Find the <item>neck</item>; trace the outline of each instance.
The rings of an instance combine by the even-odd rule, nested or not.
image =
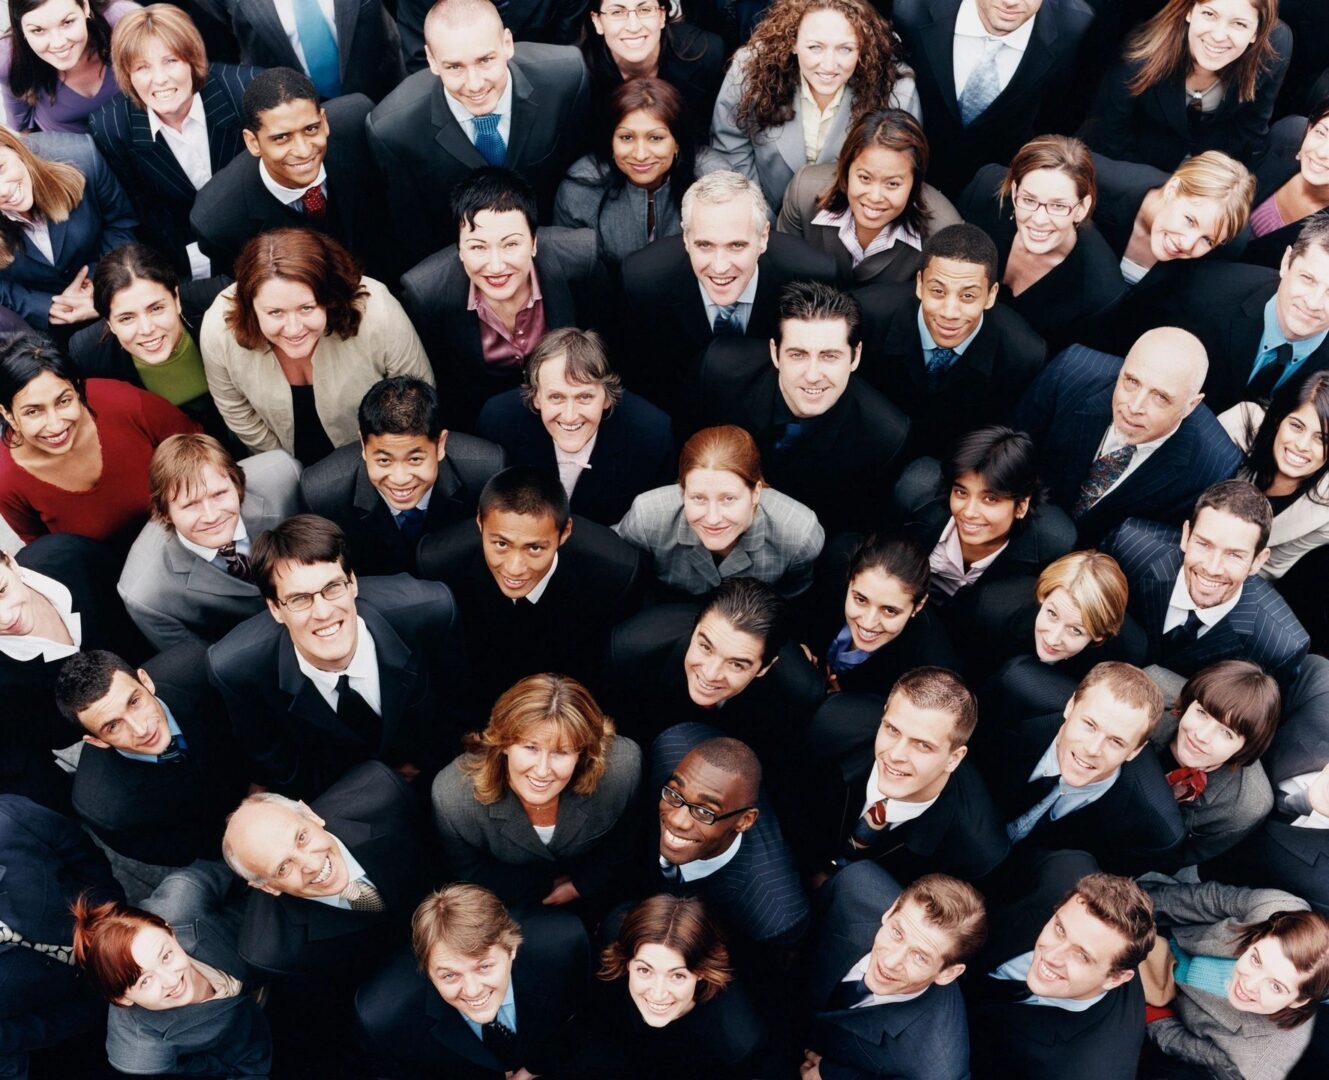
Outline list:
[[[341,674],[345,672],[354,658],[358,642],[358,626],[352,626],[352,641],[350,651],[344,656],[335,660],[331,660],[310,656],[296,645],[296,649],[306,662],[316,669],[322,671],[335,674]]]
[[[511,299],[499,301],[486,296],[486,302],[494,313],[499,316],[506,325],[510,327],[514,325],[518,313],[527,306],[531,299],[532,291],[529,276]]]
[[[1164,189],[1160,187],[1152,189],[1146,193],[1145,197],[1136,216],[1136,225],[1142,227],[1146,235],[1150,232],[1160,204],[1164,196]]]
[[[33,635],[68,646],[73,644],[72,637],[54,604],[38,591],[25,585],[28,591],[29,600],[34,614]]]
[[[188,118],[192,108],[193,100],[192,96],[185,101],[182,107],[172,114],[160,113],[156,114],[159,121],[163,124],[178,132],[182,131],[183,125]]]
[[[1279,470],[1274,477],[1265,491],[1265,495],[1277,497],[1296,494],[1301,488],[1302,479],[1289,476]]]
[[[556,823],[559,800],[557,796],[547,803],[536,805],[529,803],[518,795],[518,800],[522,808],[532,825],[547,826]]]
[[[992,555],[1003,548],[1009,540],[1009,536],[1004,536],[999,539],[982,545],[972,545],[961,539],[960,543],[962,556],[966,569],[974,563]]]
[[[658,43],[651,53],[640,62],[634,62],[615,57],[613,61],[625,83],[635,78],[657,77],[661,52],[661,47]]]

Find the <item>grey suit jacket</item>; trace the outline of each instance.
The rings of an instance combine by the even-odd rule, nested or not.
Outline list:
[[[726,578],[749,575],[767,583],[787,598],[799,595],[812,584],[813,565],[822,548],[826,533],[813,512],[805,505],[770,488],[763,488],[753,522],[718,566],[685,518],[680,485],[671,484],[638,495],[625,517],[613,528],[618,535],[651,556],[655,577],[668,588],[697,597],[717,587]]]
[[[1171,1004],[1177,1016],[1148,1024],[1148,1036],[1167,1054],[1209,1070],[1218,1080],[1283,1080],[1308,1046],[1314,1025],[1308,1022],[1290,1030],[1280,1029],[1266,1017],[1234,1009],[1225,999],[1178,981],[1176,997]],[[1278,889],[1253,889],[1208,882],[1193,885],[1147,882],[1141,883],[1152,898],[1159,927],[1191,955],[1237,957],[1233,939],[1239,926],[1260,922],[1276,912],[1309,910],[1306,901]]]
[[[132,620],[159,651],[186,640],[208,645],[220,639],[234,626],[265,608],[257,586],[229,575],[223,567],[205,561],[179,543],[174,534],[157,521],[149,521],[130,548],[117,588]],[[240,461],[247,483],[241,514],[250,541],[299,511],[300,463],[284,451],[273,450]]]
[[[838,226],[814,224],[817,200],[834,182],[838,163],[820,162],[798,168],[786,190],[776,226],[778,231],[800,237],[816,250],[827,252],[835,258],[841,282],[845,286],[861,285],[873,281],[907,282],[912,280],[922,264],[922,251],[899,239],[891,247],[873,254],[854,266],[849,252],[840,240]],[[922,187],[920,201],[929,216],[920,241],[944,227],[963,222],[952,202],[926,182]]]

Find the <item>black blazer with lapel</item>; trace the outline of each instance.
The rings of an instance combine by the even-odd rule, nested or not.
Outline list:
[[[1167,667],[1185,678],[1222,659],[1246,659],[1261,665],[1286,690],[1292,683],[1308,651],[1309,637],[1281,596],[1267,580],[1257,575],[1246,578],[1237,604],[1221,622],[1165,662]],[[1131,587],[1128,609],[1148,634],[1148,659],[1161,663],[1163,628],[1172,591],[1183,562],[1177,530],[1153,521],[1132,517],[1105,539],[1102,549],[1117,559]]]
[[[1040,475],[1053,501],[1068,510],[1076,501],[1104,435],[1112,421],[1112,398],[1122,359],[1077,345],[1066,349],[1051,362],[1029,388],[1012,414],[1014,426],[1032,435],[1039,449]],[[1243,457],[1203,400],[1166,442],[1117,487],[1095,503],[1075,522],[1080,546],[1097,545],[1104,536],[1131,515],[1178,523],[1188,516],[1198,495],[1207,487],[1234,474]]]
[[[981,166],[989,162],[1007,162],[1028,138],[1045,129],[1038,124],[1044,103],[1055,103],[1060,93],[1072,86],[1078,72],[1076,58],[1094,19],[1094,12],[1078,0],[1047,0],[1036,15],[1031,40],[1008,86],[968,128],[962,126],[955,87],[953,56],[954,27],[961,0],[895,0],[891,23],[903,40],[912,59],[931,152],[928,181],[953,199]]]
[[[987,424],[1006,423],[1016,400],[1044,365],[1047,354],[1045,341],[1018,314],[999,303],[983,313],[982,327],[935,391],[929,389],[918,322],[919,303],[914,284],[878,283],[854,291],[863,309],[863,358],[858,374],[911,418],[911,456],[946,457],[956,437]]]
[[[416,572],[416,548],[404,540],[388,506],[368,477],[359,442],[339,448],[306,471],[301,478],[301,495],[309,510],[339,524],[347,538],[353,565],[359,575],[385,575]],[[464,433],[448,433],[444,458],[440,463],[425,520],[425,532],[435,532],[456,522],[474,519],[480,492],[488,479],[507,465],[503,448]]]
[[[224,698],[236,737],[249,759],[253,778],[294,797],[308,798],[319,793],[351,766],[372,757],[396,765],[411,762],[427,775],[452,757],[456,733],[450,720],[456,707],[447,697],[459,660],[461,624],[448,588],[401,574],[390,577],[360,579],[357,609],[376,645],[382,703],[382,732],[378,746],[369,746],[342,723],[299,667],[289,633],[265,611],[245,621],[208,651],[209,676]]]
[[[638,494],[669,483],[676,477],[676,456],[669,417],[636,393],[626,391],[618,404],[601,420],[587,470],[581,471],[569,503],[574,515],[611,527],[621,520]],[[490,398],[480,412],[476,433],[504,447],[512,464],[534,466],[556,475],[558,471],[554,443],[539,417],[521,401],[521,390],[514,389]]]
[[[1253,206],[1258,206],[1300,172],[1297,156],[1306,133],[1307,121],[1304,116],[1285,116],[1271,126],[1265,155],[1251,167],[1258,183]],[[1242,254],[1242,261],[1275,269],[1280,266],[1284,253],[1300,231],[1312,218],[1327,216],[1329,210],[1322,210],[1315,214],[1291,223],[1257,238],[1249,237]]]
[[[877,495],[890,490],[899,476],[910,419],[858,375],[851,375],[840,399],[788,451],[776,452],[785,419],[791,416],[782,397],[768,342],[733,337],[714,340],[703,356],[700,379],[700,411],[703,425],[735,424],[748,430],[761,450],[763,473],[770,486],[813,509],[828,532],[871,528],[882,523],[886,504]]]
[[[829,1080],[857,1080],[888,1076],[897,1080],[965,1080],[969,1074],[969,1040],[964,1001],[958,985],[930,986],[922,995],[909,1001],[844,1010],[827,1010],[828,998],[849,971],[870,952],[883,916],[901,893],[901,883],[876,865],[859,863],[844,870],[823,887],[816,899],[822,918],[811,981],[812,1002],[815,1013],[808,1045],[822,1055],[821,1073]]]
[[[197,192],[162,133],[153,139],[147,111],[119,93],[89,117],[89,129],[97,145],[131,199],[140,220],[140,232],[144,241],[170,256],[178,272],[187,279],[191,273],[186,247],[194,239],[188,220]],[[213,63],[199,93],[205,114],[210,164],[213,176],[246,150],[243,137],[243,93],[260,69],[255,67]]]

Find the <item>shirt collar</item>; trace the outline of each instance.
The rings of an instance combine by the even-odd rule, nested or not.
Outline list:
[[[32,635],[17,636],[0,634],[0,652],[19,662],[27,662],[39,656],[46,662],[62,659],[78,651],[81,644],[81,614],[72,610],[72,593],[62,582],[19,565],[15,561],[14,565],[22,582],[43,596],[54,606],[69,634],[73,644],[67,645]]]
[[[947,554],[948,560],[966,576],[985,571],[1005,549],[1009,545],[1009,541],[991,555],[970,563],[968,569],[964,569],[964,558],[956,520],[952,515],[948,520],[939,540]]]
[[[922,347],[925,353],[940,348],[935,341],[927,328],[920,303],[917,314],[917,323],[920,333]],[[980,316],[979,323],[971,333],[964,340],[954,347],[954,351],[959,355],[963,355],[982,328],[985,316]]]
[[[1261,342],[1261,355],[1285,343],[1292,345],[1292,360],[1297,363],[1303,360],[1320,347],[1329,335],[1329,329],[1307,338],[1292,342],[1284,332],[1277,314],[1277,293],[1267,301],[1264,311],[1264,327]]]
[[[1115,420],[1109,426],[1103,441],[1100,456],[1108,454],[1128,444],[1116,427]],[[1135,458],[1140,459],[1156,450],[1175,434],[1180,426],[1181,421],[1175,427],[1157,439],[1135,444]]]
[[[434,485],[431,485],[421,497],[413,508],[407,509],[417,509],[427,512],[432,495]],[[380,491],[378,494],[388,508],[394,520],[406,511],[395,508],[387,498]]]
[[[344,843],[337,837],[333,835],[347,869],[347,878],[348,884],[363,879],[367,879],[367,874]],[[320,903],[345,910],[351,910],[349,901],[345,900],[340,893],[329,896],[317,896],[308,898]]]
[[[930,983],[920,990],[907,993],[893,994],[880,994],[872,993],[871,999],[862,1005],[855,1007],[860,1008],[906,1002],[919,997],[930,989],[932,984]],[[848,972],[843,982],[850,982],[864,979],[872,954],[868,953]]]
[[[754,270],[753,276],[735,304],[739,306],[746,305],[750,306],[754,303],[758,285],[760,266],[758,265]],[[697,283],[711,323],[713,324],[715,314],[721,309],[721,305],[716,304],[707,292],[703,283],[699,279]]]
[[[598,438],[598,428],[583,448],[575,453],[567,453],[554,445],[556,464],[575,464],[584,469],[592,468],[589,463]]]
[[[997,40],[1001,41],[1003,45],[1022,53],[1028,48],[1037,14],[1024,22],[1021,26],[1005,35],[992,35],[983,25],[978,13],[976,0],[963,0],[957,12],[954,34],[958,36]]]
[[[1055,736],[1030,775],[1030,781],[1042,778],[1058,778],[1059,788],[1063,794],[1100,795],[1112,787],[1120,774],[1120,768],[1102,780],[1078,787],[1067,784],[1061,777],[1061,770],[1056,751],[1056,741]]]
[[[193,95],[190,109],[183,126],[188,128],[193,122],[203,126],[206,131],[206,117],[201,97],[196,91]],[[160,132],[168,129],[151,108],[146,108],[151,138],[155,140]],[[176,134],[173,130],[170,134]]]
[[[532,604],[538,603],[548,587],[557,569],[559,556],[557,551],[548,571],[537,585],[532,588],[525,598]]]
[[[1186,584],[1184,568],[1178,571],[1168,606],[1187,612],[1195,611],[1201,623],[1207,627],[1213,628],[1232,611],[1240,600],[1244,586],[1244,579],[1232,599],[1222,604],[1207,608],[1199,608],[1192,599]]]
[[[212,562],[217,556],[220,548],[209,548],[195,543],[187,539],[177,531],[175,537],[183,547],[205,561]],[[248,542],[247,531],[242,517],[238,517],[233,539],[241,553],[247,554]]]
[[[689,882],[709,877],[724,868],[738,854],[743,838],[743,833],[736,833],[733,842],[727,850],[709,859],[700,859],[679,865],[683,882]],[[668,863],[661,855],[660,864],[662,868]]]
[[[260,179],[264,187],[276,200],[289,207],[302,200],[307,191],[321,187],[325,184],[327,177],[326,170],[322,162],[315,180],[304,188],[296,189],[287,188],[277,183],[266,168],[266,164],[260,159],[259,164]]]
[[[496,106],[489,115],[496,115],[501,118],[510,115],[512,111],[513,91],[513,77],[510,63],[507,67],[507,79],[505,88]],[[460,125],[464,125],[472,123],[476,117],[465,105],[444,89],[443,95],[450,112]]]
[[[1050,1006],[1077,1013],[1085,1012],[1100,1001],[1106,994],[1106,990],[1088,999],[1048,998],[1033,994],[1023,1004]],[[991,973],[990,977],[994,978],[1026,982],[1029,971],[1032,965],[1034,954],[1032,950],[1003,964]]]
[[[169,731],[173,739],[181,737],[182,732],[167,703],[159,697],[154,696],[162,708],[167,721]],[[151,754],[142,754],[126,751],[117,747],[116,752],[128,759],[154,763],[159,762],[159,755]]]
[[[837,110],[843,99],[847,83],[842,83],[837,89],[828,105],[823,109],[818,105],[810,85],[806,77],[800,75],[800,85],[802,101],[813,109],[816,115],[824,117],[833,113]]]
[[[815,225],[834,227],[838,229],[838,237],[847,250],[860,262],[875,254],[893,247],[899,241],[921,251],[922,241],[918,234],[899,217],[883,228],[865,249],[859,242],[852,210],[847,208],[837,213],[822,209],[816,214],[811,223]]]
[[[376,646],[362,617],[356,616],[357,638],[356,650],[346,668],[341,671],[326,671],[314,666],[296,649],[295,654],[298,667],[313,683],[329,692],[334,691],[341,675],[345,675],[350,679],[372,680],[377,678],[377,665]]]
[[[904,801],[899,799],[886,799],[886,821],[888,825],[904,823],[920,816],[933,806],[939,795],[925,801],[919,802]],[[879,763],[874,760],[865,789],[865,808],[880,801],[883,797],[878,785],[880,777]]]

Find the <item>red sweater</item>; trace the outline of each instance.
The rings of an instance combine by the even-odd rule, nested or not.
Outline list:
[[[147,518],[149,507],[148,466],[155,448],[171,434],[199,432],[202,427],[161,397],[116,379],[87,379],[86,398],[94,414],[103,457],[103,474],[89,491],[68,491],[40,479],[15,462],[8,447],[0,444],[0,514],[26,543],[45,533],[71,533],[127,545]]]

